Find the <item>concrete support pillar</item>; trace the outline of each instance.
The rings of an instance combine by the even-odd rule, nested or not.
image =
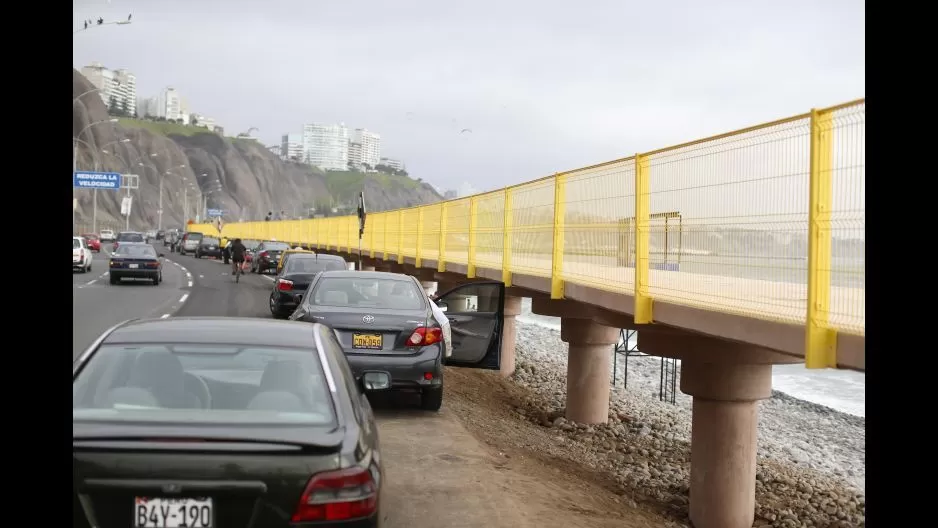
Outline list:
[[[434,293],[437,289],[437,283],[433,281],[425,281],[421,280],[420,282],[425,292],[428,296]]]
[[[515,370],[515,361],[516,353],[515,349],[517,328],[516,323],[516,317],[521,314],[521,297],[507,296],[506,294],[503,315],[502,336],[501,346],[500,375],[503,377],[511,376]]]
[[[374,266],[369,266],[365,265],[367,266],[363,266],[363,271],[376,271],[376,267]]]
[[[561,339],[569,345],[567,376],[566,418],[574,422],[591,424],[606,423],[608,419],[610,382],[610,355],[618,338],[619,329],[598,324],[590,320],[562,317],[561,322]]]
[[[693,396],[689,519],[695,528],[750,528],[754,520],[757,443],[758,401],[771,397],[772,364],[708,363],[692,360],[684,360],[681,370],[681,391]]]

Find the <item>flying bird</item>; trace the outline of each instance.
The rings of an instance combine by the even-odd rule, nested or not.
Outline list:
[[[84,21],[84,29],[87,29],[88,27],[88,21],[86,21],[88,20]]]
[[[461,130],[460,134],[467,132],[472,133],[472,130],[467,128],[465,128]]]
[[[103,25],[104,21],[103,17],[99,17],[97,20],[97,24],[99,25]]]

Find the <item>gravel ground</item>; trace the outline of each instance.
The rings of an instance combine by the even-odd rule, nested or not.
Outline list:
[[[566,348],[557,331],[518,321],[516,372],[511,381],[528,391],[516,405],[516,411],[541,427],[553,430],[583,447],[573,450],[573,458],[609,474],[627,496],[663,505],[678,520],[685,519],[688,489],[691,398],[678,392],[675,406],[658,400],[658,391],[661,361],[657,358],[629,358],[628,390],[623,389],[621,377],[612,394],[609,424],[594,426],[570,423],[563,418],[565,396]],[[757,478],[756,526],[801,527],[852,527],[865,525],[865,420],[776,392],[771,399],[761,402],[759,433],[760,455]],[[617,370],[622,374],[621,358]]]

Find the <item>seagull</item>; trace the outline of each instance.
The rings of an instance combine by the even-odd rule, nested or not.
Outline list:
[[[467,128],[465,128],[461,130],[460,134],[467,132],[472,133],[472,130]]]
[[[87,29],[88,27],[88,21],[86,21],[88,20],[84,21],[84,29]]]

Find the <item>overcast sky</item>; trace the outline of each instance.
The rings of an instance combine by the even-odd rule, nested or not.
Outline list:
[[[138,96],[151,96],[170,85],[187,97],[191,110],[214,118],[230,136],[254,126],[265,143],[278,144],[282,133],[297,132],[307,122],[343,122],[351,128],[364,127],[382,135],[382,155],[404,160],[412,175],[449,189],[465,181],[482,191],[734,129],[865,96],[865,12],[862,0],[718,0],[644,1],[470,0],[73,0],[75,27],[85,18],[125,19],[133,12],[133,24],[100,27],[74,34],[73,63],[77,69],[95,60],[112,69],[127,68],[137,76]]]

